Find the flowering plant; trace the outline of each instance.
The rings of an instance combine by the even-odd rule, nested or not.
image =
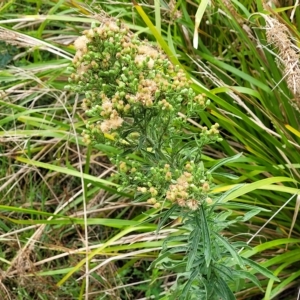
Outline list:
[[[230,213],[216,211],[221,198],[209,196],[213,183],[213,171],[206,169],[202,159],[202,150],[205,145],[221,141],[219,134],[219,125],[215,124],[208,128],[197,123],[202,112],[210,103],[205,94],[196,95],[191,86],[191,81],[183,70],[173,65],[162,52],[147,41],[142,41],[125,26],[118,21],[108,19],[99,27],[94,27],[88,30],[75,42],[76,54],[74,58],[68,89],[85,95],[82,106],[86,114],[86,130],[82,133],[85,143],[104,143],[115,146],[120,152],[116,155],[110,155],[110,159],[118,168],[120,189],[134,191],[136,201],[145,201],[159,211],[160,221],[158,231],[169,218],[181,217],[181,232],[169,237],[165,242],[161,254],[153,264],[155,267],[171,270],[177,274],[176,283],[170,291],[167,299],[234,299],[234,295],[228,285],[236,279],[249,279],[260,285],[255,276],[245,270],[245,266],[250,265],[268,276],[273,276],[267,271],[242,257],[236,252],[237,247],[248,246],[243,244],[231,244],[220,232],[235,220],[226,221]],[[174,241],[179,242],[179,246],[171,246]],[[239,220],[245,221],[247,217]]]

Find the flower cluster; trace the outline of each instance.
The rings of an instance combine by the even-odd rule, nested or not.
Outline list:
[[[220,138],[220,133],[218,127],[219,129],[219,125],[220,124],[216,123],[212,125],[210,129],[209,130],[206,126],[202,127],[202,131],[200,135],[200,136],[202,139],[202,141],[208,144],[209,143],[213,143],[217,141],[218,142],[222,141],[222,138]]]
[[[110,159],[118,168],[122,189],[127,188],[135,190],[139,198],[158,208],[166,201],[186,209],[195,210],[206,200],[209,185],[204,170],[200,168],[199,153],[203,145],[217,141],[219,137],[218,124],[213,125],[210,130],[204,126],[202,130],[192,131],[187,119],[194,118],[199,119],[199,113],[211,103],[205,94],[196,95],[190,86],[191,82],[184,71],[177,66],[173,66],[165,54],[147,41],[140,41],[125,25],[113,20],[107,20],[99,27],[95,27],[85,31],[83,36],[79,37],[75,42],[76,54],[73,60],[72,74],[69,79],[68,89],[80,93],[84,93],[85,97],[82,102],[82,107],[88,117],[86,121],[86,128],[83,133],[83,141],[87,144],[98,141],[114,145],[124,153]],[[183,146],[188,141],[193,143],[197,150],[193,151]],[[133,153],[142,159],[132,159],[127,153]],[[194,156],[199,159],[194,162]]]
[[[197,210],[204,202],[209,204],[213,201],[207,196],[210,190],[210,179],[205,172],[202,164],[197,165],[192,161],[186,163],[183,169],[175,169],[168,164],[151,168],[143,171],[144,166],[135,161],[136,162],[125,162],[121,160],[118,164],[118,170],[122,177],[123,184],[128,185],[135,186],[137,193],[151,205],[155,208],[159,208],[168,202],[190,210]]]
[[[140,41],[125,25],[109,19],[100,26],[84,31],[84,35],[78,38],[75,42],[76,54],[73,60],[72,74],[69,79],[70,84],[67,89],[86,94],[81,106],[89,117],[99,120],[95,123],[87,122],[86,129],[83,133],[84,141],[88,143],[106,134],[112,136],[115,142],[124,141],[132,131],[127,129],[135,128],[137,132],[144,131],[140,124],[144,119],[151,127],[151,122],[155,125],[158,119],[163,120],[171,128],[170,120],[175,119],[183,104],[192,104],[191,110],[204,109],[209,102],[204,95],[196,95],[190,87],[190,82],[184,71],[173,65],[162,52],[147,41]]]

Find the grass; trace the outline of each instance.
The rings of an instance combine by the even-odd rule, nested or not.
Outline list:
[[[208,169],[224,158],[243,152],[243,156],[221,168],[215,176],[216,193],[229,190],[232,186],[240,187],[225,199],[231,206],[233,216],[243,215],[244,211],[240,204],[253,204],[270,210],[259,214],[246,223],[231,227],[226,235],[233,239],[248,242],[255,248],[241,251],[244,257],[250,257],[270,269],[281,279],[280,284],[260,277],[265,293],[249,283],[235,296],[239,299],[295,299],[300,275],[297,263],[300,255],[298,213],[299,209],[300,147],[298,92],[289,83],[297,82],[297,77],[291,78],[296,65],[286,65],[283,53],[275,38],[267,40],[266,32],[271,34],[278,22],[286,26],[288,39],[285,46],[294,49],[299,46],[299,7],[266,7],[260,0],[235,2],[215,1],[206,7],[199,6],[198,2],[182,1],[167,4],[156,1],[134,7],[128,1],[106,2],[54,1],[50,3],[42,1],[7,1],[0,5],[0,36],[7,44],[1,44],[1,65],[0,80],[2,89],[0,126],[1,164],[0,206],[1,272],[0,296],[4,299],[133,299],[161,298],[174,279],[168,272],[147,269],[160,250],[165,237],[177,231],[176,227],[168,226],[156,236],[157,221],[148,218],[158,212],[147,208],[146,203],[132,203],[132,195],[118,190],[118,184],[111,181],[110,174],[116,171],[104,155],[117,149],[101,144],[87,148],[80,135],[84,128],[83,113],[79,108],[83,98],[63,90],[70,74],[67,68],[75,52],[73,41],[94,22],[100,22],[94,14],[100,12],[100,4],[106,13],[122,19],[142,37],[160,45],[175,64],[178,60],[194,82],[194,90],[207,93],[212,101],[209,111],[198,116],[200,125],[220,124],[224,140],[220,145],[205,148],[205,167]],[[193,48],[195,41],[194,32],[198,25],[198,49]]]

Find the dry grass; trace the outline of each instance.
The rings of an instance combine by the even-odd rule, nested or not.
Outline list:
[[[267,24],[266,27],[266,36],[268,43],[274,47],[278,51],[277,60],[278,67],[282,69],[283,75],[283,79],[286,80],[288,86],[295,98],[290,101],[296,109],[300,112],[300,68],[299,57],[300,50],[295,41],[290,33],[290,29],[284,24],[272,17],[264,15]]]

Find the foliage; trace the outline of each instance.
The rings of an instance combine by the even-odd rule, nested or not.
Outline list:
[[[205,126],[209,128],[217,122],[224,141],[202,147],[201,158],[205,172],[213,170],[208,197],[220,206],[204,204],[218,214],[223,212],[230,225],[221,234],[237,250],[244,245],[235,242],[243,240],[255,248],[239,251],[243,260],[249,258],[259,263],[248,268],[253,275],[260,265],[272,270],[281,283],[258,276],[263,292],[247,279],[244,288],[234,295],[239,299],[296,299],[299,275],[299,223],[297,219],[299,207],[299,113],[297,109],[297,60],[299,33],[299,6],[284,7],[283,1],[272,2],[272,6],[268,6],[262,1],[166,1],[142,2],[134,6],[127,1],[83,1],[3,1],[0,5],[1,37],[8,45],[0,75],[1,89],[1,159],[0,214],[1,260],[0,296],[5,299],[83,299],[144,299],[153,295],[158,299],[164,298],[166,288],[175,283],[173,276],[163,270],[145,271],[163,248],[166,254],[156,263],[172,268],[186,276],[187,259],[179,252],[173,254],[169,251],[188,241],[188,234],[194,231],[187,225],[186,208],[178,208],[156,235],[157,225],[166,211],[170,211],[171,203],[162,203],[163,209],[149,208],[149,194],[137,194],[138,198],[134,203],[130,188],[125,190],[119,186],[127,176],[110,178],[108,174],[116,173],[104,154],[115,158],[119,151],[109,132],[95,145],[86,146],[88,136],[80,135],[87,129],[80,110],[82,98],[63,90],[70,73],[67,69],[75,53],[73,42],[85,30],[89,30],[91,23],[100,24],[96,14],[104,10],[109,14],[126,21],[128,27],[153,43],[158,43],[174,65],[180,64],[193,82],[193,92],[211,100],[207,110],[199,112],[196,118],[185,123],[185,138],[189,132],[194,136]],[[148,145],[147,153],[122,154],[116,163],[125,162],[127,167],[137,162],[149,166],[149,160],[158,161],[153,157],[154,147]],[[257,216],[247,205],[263,207]],[[233,292],[241,287],[238,283],[229,286]],[[181,268],[176,265],[179,261],[185,262]],[[169,146],[164,154],[174,151]],[[183,288],[179,277],[177,287]],[[222,253],[230,250],[222,248]]]
[[[232,245],[220,233],[234,221],[227,222],[228,212],[217,214],[214,209],[219,200],[207,197],[213,182],[213,172],[205,170],[201,155],[204,146],[222,140],[218,135],[218,123],[214,124],[209,130],[205,126],[200,130],[191,126],[188,121],[198,116],[206,105],[211,104],[204,94],[196,95],[189,86],[190,82],[183,71],[170,63],[166,57],[148,43],[140,41],[124,25],[112,20],[108,20],[101,26],[84,31],[84,36],[78,38],[75,43],[77,51],[73,61],[74,68],[70,78],[71,85],[66,88],[86,95],[82,105],[86,113],[94,122],[87,120],[83,137],[86,143],[100,143],[108,136],[108,143],[120,150],[112,159],[118,166],[121,182],[120,189],[127,191],[131,189],[135,191],[137,201],[145,200],[157,209],[163,208],[158,231],[170,217],[183,219],[184,234],[174,236],[180,245],[169,249],[168,244],[174,237],[166,238],[161,254],[153,264],[178,273],[174,290],[170,295],[170,299],[218,299],[222,296],[229,300],[235,298],[227,283],[243,278],[252,280],[260,287],[259,281],[252,275],[246,271],[246,265],[254,265],[254,261],[246,263],[238,254],[237,250],[242,244]],[[275,279],[268,271],[260,267],[264,274]],[[256,215],[260,210],[255,209],[250,215]],[[215,166],[210,170],[214,170],[219,166]],[[179,254],[178,259],[172,257]],[[183,115],[181,107],[185,108]]]

